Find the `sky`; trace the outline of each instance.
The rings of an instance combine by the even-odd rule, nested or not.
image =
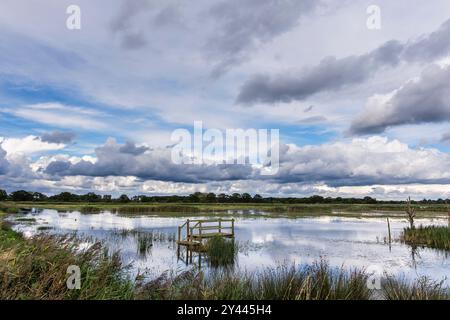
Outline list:
[[[237,192],[283,197],[291,196],[374,197],[378,199],[450,198],[450,2],[446,0],[421,1],[417,0],[195,0],[95,0],[2,0],[0,4],[0,188],[10,191],[23,189],[53,194],[65,191],[78,193],[167,195],[200,192],[230,193]],[[172,162],[173,132],[178,129],[193,130],[195,121],[201,121],[205,129],[226,130],[236,128],[279,129],[279,172],[269,176],[261,174],[261,168],[250,165],[226,164],[177,164]],[[67,28],[73,12],[67,10],[72,4],[80,9],[80,28]]]

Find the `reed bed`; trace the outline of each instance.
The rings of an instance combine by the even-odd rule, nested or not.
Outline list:
[[[445,287],[442,281],[440,282],[434,281],[426,277],[421,277],[414,282],[410,282],[404,279],[398,279],[388,276],[383,286],[383,295],[385,299],[390,300],[450,300],[450,293],[449,289]]]
[[[401,236],[401,240],[410,245],[427,247],[449,251],[450,249],[450,228],[446,226],[420,226],[417,228],[405,228]]]
[[[211,266],[215,267],[226,266],[230,266],[234,264],[238,251],[238,246],[234,239],[232,240],[217,236],[209,239],[205,246],[205,250],[208,261]]]
[[[24,299],[53,300],[78,299],[88,300],[107,299],[132,299],[134,292],[134,283],[126,278],[126,270],[117,254],[107,255],[100,243],[93,244],[88,249],[80,250],[76,239],[68,237],[58,237],[43,235],[27,240],[23,239],[20,235],[10,229],[8,225],[2,221],[0,235],[0,300],[20,300]],[[67,268],[73,264],[80,267],[82,277],[80,290],[69,290],[66,283],[67,277]]]

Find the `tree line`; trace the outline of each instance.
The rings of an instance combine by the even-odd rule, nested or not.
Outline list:
[[[10,201],[23,202],[27,201],[42,202],[46,201],[51,202],[108,202],[127,203],[131,202],[138,203],[262,203],[301,204],[324,204],[331,203],[354,204],[398,204],[405,203],[405,201],[386,201],[380,200],[370,197],[358,198],[324,197],[317,195],[306,197],[263,197],[258,194],[252,195],[248,193],[217,194],[196,192],[186,196],[173,195],[167,196],[154,196],[140,195],[129,197],[126,193],[114,198],[112,195],[102,195],[91,192],[86,194],[81,195],[68,192],[62,192],[51,196],[38,192],[31,192],[23,190],[14,191],[8,194],[5,190],[0,189],[0,201]],[[412,201],[412,203],[421,204],[441,204],[450,203],[450,199],[443,199],[431,200],[425,199],[420,201]]]

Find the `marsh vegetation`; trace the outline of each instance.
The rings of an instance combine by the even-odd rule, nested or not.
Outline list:
[[[207,275],[200,270],[190,270],[176,274],[166,273],[150,281],[144,281],[139,277],[132,279],[127,276],[127,270],[117,254],[108,254],[99,242],[80,251],[77,240],[64,237],[42,235],[26,240],[19,234],[13,231],[7,223],[2,222],[0,226],[0,299],[187,299],[213,299],[222,300],[235,299],[318,300],[337,299],[350,300],[373,299],[376,293],[367,288],[367,280],[370,274],[362,269],[331,268],[325,260],[308,265],[283,265],[276,268],[268,268],[256,273],[249,273],[237,270],[232,271],[218,270]],[[386,284],[381,293],[383,299],[449,299],[449,289],[440,284],[422,280],[413,284],[387,277]],[[82,278],[80,290],[68,290],[66,284],[67,276],[66,272],[69,265],[80,265]]]
[[[409,228],[405,228],[401,236],[401,240],[408,244],[415,246],[421,246],[450,251],[450,228],[447,226],[418,226],[420,227]]]

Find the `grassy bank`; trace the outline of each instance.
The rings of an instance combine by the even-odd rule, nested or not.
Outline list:
[[[52,300],[75,299],[129,299],[133,297],[134,291],[134,286],[132,282],[126,279],[124,269],[118,255],[107,256],[100,244],[94,245],[88,249],[81,252],[77,251],[77,240],[68,238],[57,238],[49,236],[42,236],[29,240],[24,239],[21,235],[11,230],[7,223],[0,221],[0,299],[39,299]],[[69,290],[66,284],[67,276],[67,268],[72,265],[79,266],[82,274],[81,285],[81,290]]]
[[[246,211],[257,210],[254,216],[279,217],[288,217],[292,218],[322,216],[324,215],[331,216],[364,217],[404,217],[404,205],[386,204],[291,204],[293,205],[281,204],[241,203],[216,204],[174,203],[119,204],[115,203],[78,203],[30,202],[10,203],[0,203],[0,212],[2,207],[8,207],[10,211],[19,208],[38,208],[53,209],[61,211],[80,211],[86,213],[97,213],[103,211],[109,211],[125,215],[144,214],[163,216],[193,216],[201,214],[205,216],[229,216],[233,214],[238,214],[242,211]],[[423,205],[416,207],[417,213],[417,218],[446,217],[447,214],[445,206],[439,205]]]
[[[450,228],[446,226],[427,226],[425,227],[421,226],[417,228],[405,228],[401,237],[404,242],[410,244],[410,245],[427,247],[444,250],[450,250]]]
[[[207,277],[201,272],[189,271],[176,275],[164,274],[150,282],[135,281],[126,277],[126,269],[117,255],[107,255],[101,245],[97,244],[83,251],[77,250],[77,241],[72,238],[57,238],[49,236],[42,236],[28,240],[10,229],[8,223],[0,222],[0,299],[180,299],[253,299],[307,300],[352,299],[362,300],[375,298],[398,299],[449,299],[449,289],[429,281],[422,280],[418,283],[411,284],[391,278],[386,283],[380,296],[367,288],[366,282],[369,275],[363,270],[332,269],[326,262],[319,262],[308,266],[296,267],[283,266],[278,268],[264,270],[254,275],[240,271],[227,272],[223,271],[216,272]],[[81,290],[69,290],[66,285],[67,269],[69,265],[78,265],[81,270]]]

